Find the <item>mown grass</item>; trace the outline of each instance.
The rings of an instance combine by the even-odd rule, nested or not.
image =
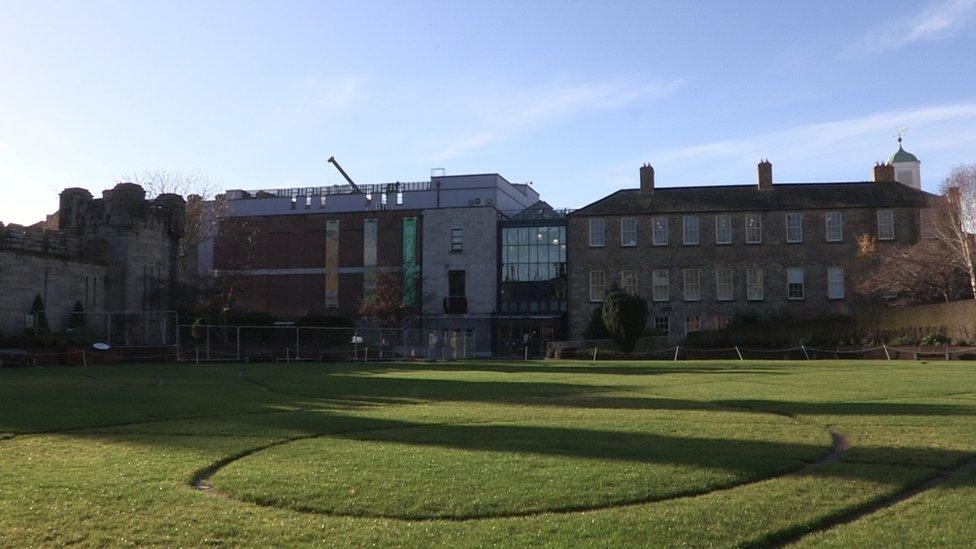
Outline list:
[[[0,539],[3,545],[293,545],[629,545],[760,546],[796,540],[809,545],[975,545],[976,531],[960,525],[973,523],[976,477],[968,475],[852,522],[804,537],[819,526],[915,485],[976,456],[976,367],[961,363],[872,362],[713,362],[605,363],[567,362],[329,365],[146,365],[0,370]],[[844,434],[852,445],[840,460],[811,468],[831,450],[831,431]],[[202,475],[213,489],[205,493],[192,485]],[[240,457],[212,471],[230,456]]]

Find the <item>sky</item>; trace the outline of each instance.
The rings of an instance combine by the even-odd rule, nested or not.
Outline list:
[[[30,224],[55,211],[62,188],[84,186],[96,194],[133,174],[151,170],[198,172],[223,189],[279,188],[340,184],[344,180],[325,160],[334,155],[357,183],[428,180],[434,167],[451,174],[498,172],[512,182],[530,182],[553,207],[579,207],[621,188],[637,188],[639,165],[652,163],[658,186],[754,183],[759,159],[770,158],[776,182],[868,181],[874,162],[887,159],[896,149],[895,135],[904,129],[904,147],[922,160],[923,188],[934,191],[955,164],[976,162],[976,0],[769,2],[560,2],[528,1],[252,2],[228,1],[48,2],[36,0],[0,0],[0,222]]]

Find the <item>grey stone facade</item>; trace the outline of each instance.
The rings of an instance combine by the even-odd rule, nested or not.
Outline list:
[[[497,290],[497,224],[500,214],[494,207],[466,207],[423,210],[423,328],[428,331],[438,331],[438,336],[444,338],[444,330],[470,330],[475,352],[480,355],[491,354],[491,316],[495,309]],[[465,280],[465,313],[451,313],[446,311],[445,297],[449,297],[449,275],[450,271],[463,271]],[[462,231],[462,250],[452,250],[452,232],[455,228]]]
[[[28,228],[14,225],[0,228],[0,333],[10,333],[23,329],[24,318],[37,294],[44,297],[50,329],[57,331],[63,327],[72,309],[79,301],[87,312],[124,311],[134,312],[166,310],[173,306],[170,299],[171,283],[177,280],[178,245],[186,224],[183,198],[175,195],[162,195],[153,200],[146,200],[144,190],[136,184],[120,183],[114,189],[104,191],[101,199],[94,199],[87,190],[75,188],[62,191],[58,216],[58,231],[40,227]]]
[[[858,235],[879,235],[878,210],[892,211],[895,237],[876,242],[880,248],[915,243],[920,235],[920,211],[930,195],[890,182],[845,184],[779,185],[762,188],[742,186],[722,189],[653,189],[653,178],[643,191],[622,191],[627,195],[598,202],[568,216],[569,265],[569,338],[580,339],[592,311],[601,301],[591,298],[590,272],[602,272],[606,290],[615,282],[622,286],[622,272],[636,272],[636,290],[649,304],[649,328],[654,328],[655,318],[669,318],[669,335],[675,339],[683,337],[689,317],[699,317],[701,329],[714,329],[724,321],[743,315],[778,316],[805,318],[852,313],[858,303],[856,288],[871,263],[858,255]],[[840,242],[827,241],[825,216],[830,212],[841,212],[843,232]],[[803,268],[803,297],[795,300],[788,296],[787,269]],[[762,299],[747,299],[747,269],[762,269]],[[700,297],[696,300],[684,299],[684,270],[699,271]],[[718,300],[717,269],[732,270],[732,299]],[[802,215],[802,242],[787,242],[786,213]],[[828,270],[831,266],[842,268],[843,297],[828,297]],[[668,300],[654,301],[653,271],[668,271]],[[746,243],[746,216],[761,217],[761,243]],[[698,244],[683,243],[683,220],[686,216],[698,218]],[[716,217],[728,215],[731,222],[731,243],[717,244]],[[624,219],[636,220],[636,245],[622,246],[621,224]],[[667,245],[653,245],[653,219],[667,218]],[[590,246],[590,219],[603,219],[604,245]],[[694,209],[695,193],[701,194],[700,209]]]

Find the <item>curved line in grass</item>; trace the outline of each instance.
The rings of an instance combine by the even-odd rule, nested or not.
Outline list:
[[[809,536],[830,530],[851,523],[908,500],[926,491],[933,489],[946,482],[976,470],[976,455],[950,469],[943,470],[928,478],[907,486],[892,494],[875,498],[861,505],[853,506],[815,521],[811,524],[794,526],[771,534],[753,542],[747,543],[743,547],[783,547],[797,542]]]
[[[191,477],[190,484],[194,489],[235,501],[269,508],[284,509],[302,513],[336,517],[380,519],[416,522],[446,521],[453,522],[494,519],[520,518],[552,514],[572,514],[635,506],[707,495],[779,478],[802,474],[840,460],[849,447],[846,436],[829,428],[813,424],[829,432],[833,444],[826,454],[816,461],[808,463],[794,470],[729,483],[708,488],[686,490],[664,495],[638,498],[610,503],[589,505],[564,506],[531,511],[474,515],[445,515],[441,516],[419,515],[393,515],[378,513],[348,513],[323,510],[309,507],[243,498],[224,492],[217,492],[209,481],[215,474],[232,463],[265,450],[290,443],[337,435],[387,430],[399,430],[442,426],[469,425],[483,423],[501,423],[497,421],[477,422],[450,422],[408,426],[400,425],[326,433],[277,441],[249,449],[221,459],[198,471]],[[784,416],[796,420],[793,416],[784,413],[764,412],[773,415]]]

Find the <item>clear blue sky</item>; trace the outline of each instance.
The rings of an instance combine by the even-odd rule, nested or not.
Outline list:
[[[60,189],[80,185],[99,193],[127,174],[152,169],[200,171],[225,189],[336,184],[342,180],[324,160],[334,154],[357,182],[426,180],[435,166],[452,174],[497,171],[514,182],[529,181],[555,206],[577,207],[622,187],[636,187],[639,163],[652,162],[661,186],[754,182],[756,161],[769,157],[777,181],[861,180],[895,148],[893,134],[907,126],[906,148],[921,158],[925,188],[934,189],[954,164],[976,161],[976,0],[917,2],[407,2],[56,2],[0,0],[0,221],[30,223],[55,210]]]

